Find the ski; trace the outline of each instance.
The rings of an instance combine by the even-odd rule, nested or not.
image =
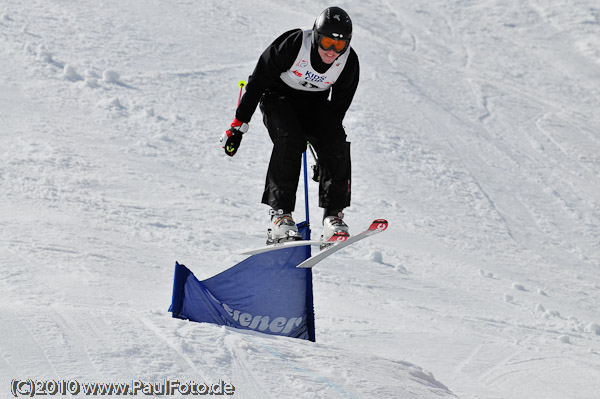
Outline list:
[[[338,240],[315,255],[312,256],[297,266],[297,268],[311,268],[327,257],[340,250],[352,244],[368,237],[386,230],[388,226],[387,220],[383,219],[377,219],[373,221],[368,229],[358,234],[349,237],[345,236],[339,237]]]

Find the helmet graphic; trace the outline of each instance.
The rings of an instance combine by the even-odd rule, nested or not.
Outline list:
[[[333,49],[340,54],[344,53],[347,49],[352,36],[352,23],[348,14],[342,9],[338,7],[329,7],[322,12],[316,20],[313,27],[313,46],[319,46],[325,50]]]

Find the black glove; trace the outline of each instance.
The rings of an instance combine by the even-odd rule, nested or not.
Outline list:
[[[238,120],[234,118],[230,128],[223,134],[220,140],[222,147],[227,155],[234,156],[237,151],[239,147],[244,133],[248,132],[249,125]]]

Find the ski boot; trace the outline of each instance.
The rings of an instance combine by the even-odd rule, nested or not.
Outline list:
[[[291,213],[287,213],[282,210],[271,210],[270,212],[272,220],[272,227],[268,229],[267,236],[267,245],[269,245],[285,241],[293,241],[302,239],[298,231],[296,224],[292,218]]]
[[[346,241],[349,237],[349,228],[343,220],[344,214],[340,211],[336,212],[336,216],[326,216],[323,220],[323,233],[320,240],[324,243],[320,245],[320,249],[322,250],[330,246],[337,241]]]

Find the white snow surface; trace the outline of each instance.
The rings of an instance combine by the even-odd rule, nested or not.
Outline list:
[[[338,2],[354,19],[353,45],[361,60],[361,84],[344,122],[353,150],[353,200],[345,219],[355,233],[375,218],[389,219],[389,230],[333,255],[313,269],[317,339],[315,343],[172,319],[169,311],[175,260],[186,265],[203,280],[242,260],[241,250],[264,245],[268,209],[260,202],[271,145],[258,110],[235,158],[228,158],[217,141],[234,116],[239,82],[250,74],[261,51],[284,30],[311,25],[320,11],[331,4],[321,1],[109,0],[105,1],[3,0],[0,4],[0,398],[9,398],[11,379],[64,380],[111,382],[176,380],[212,383],[221,379],[235,385],[235,398],[385,398],[596,399],[600,397],[600,10],[597,0],[430,0],[426,1],[350,0]],[[321,233],[316,186],[309,185],[313,239]],[[303,220],[303,193],[299,190],[296,220]]]

